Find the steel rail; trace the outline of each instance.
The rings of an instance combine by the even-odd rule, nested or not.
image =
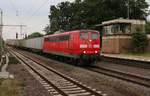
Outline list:
[[[62,95],[64,96],[68,96],[68,95],[58,88],[52,83],[48,80],[46,79],[48,78],[46,78],[42,75],[36,70],[33,68],[28,64],[20,57],[15,54],[15,53],[11,51],[10,53],[12,53],[14,55],[19,59],[30,68],[43,79],[55,89]]]
[[[150,69],[150,61],[141,60],[131,59],[125,58],[113,57],[103,56],[102,54],[101,59],[101,60],[105,62],[109,62],[113,63],[120,64],[124,65],[129,66],[137,67],[145,69]]]
[[[134,83],[135,84],[141,85],[146,87],[150,87],[150,78],[143,77],[137,76],[139,75],[127,73],[120,71],[116,70],[118,71],[110,69],[96,66],[92,68],[91,67],[87,68],[83,68],[94,72],[95,72],[103,74],[109,76],[117,78],[123,80]],[[57,63],[60,61],[56,61]],[[55,61],[54,59],[53,61]]]
[[[16,52],[18,53],[24,56],[24,57],[29,59],[41,66],[47,69],[48,70],[53,72],[58,75],[62,77],[68,81],[69,81],[83,89],[87,91],[88,93],[89,91],[92,95],[99,96],[106,96],[106,94],[102,94],[101,91],[95,91],[95,89],[92,89],[88,87],[85,85],[84,85],[81,83],[67,76],[66,75],[59,72],[54,69],[52,69],[52,68],[41,63],[28,56],[27,56],[20,52]],[[42,76],[43,79],[47,79],[41,75],[40,74],[41,73],[39,73],[35,70],[33,70],[37,73],[41,76]],[[64,92],[61,92],[61,94],[65,95],[63,96],[67,96],[69,95]],[[54,86],[57,90],[61,91],[63,90],[61,90],[54,85],[51,86]],[[22,59],[19,57],[18,57],[18,58]]]
[[[135,84],[141,85],[146,87],[150,87],[150,78],[142,77],[135,74],[128,73],[116,70],[114,70],[110,69],[97,66],[93,66],[91,67],[85,68],[85,69],[98,73],[113,77],[123,80],[134,83]]]

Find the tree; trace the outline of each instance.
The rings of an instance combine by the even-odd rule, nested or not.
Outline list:
[[[59,9],[55,6],[51,6],[50,9],[50,13],[49,17],[50,21],[50,25],[46,27],[51,29],[50,30],[49,32],[55,33],[54,32],[59,30],[60,29],[59,24],[59,20],[60,16],[59,18],[60,14]]]
[[[148,5],[149,7],[148,3],[144,0],[129,0],[130,2],[129,1],[130,7],[130,18],[133,19],[142,19],[146,20],[147,14],[148,16]]]
[[[44,29],[43,31],[47,34],[52,34],[54,33],[50,31],[50,26],[48,24]]]
[[[133,52],[137,52],[138,53],[142,52],[143,53],[148,44],[148,42],[147,35],[144,33],[140,32],[136,32],[132,34],[131,42],[131,46],[133,50]]]
[[[146,33],[149,34],[150,34],[150,22],[147,22],[145,26]]]
[[[127,12],[128,14],[128,7],[129,9],[130,19],[143,19],[145,20],[148,13],[148,5],[146,1],[144,0],[75,0],[75,1],[71,3],[67,1],[66,2],[62,2],[55,6],[51,6],[50,9],[50,13],[49,17],[50,23],[50,32],[52,32],[60,30],[65,30],[65,31],[77,29],[93,29],[94,27],[94,25],[99,24],[103,21],[107,20],[114,19],[122,17],[122,18],[126,18],[128,17]]]
[[[40,37],[44,36],[42,34],[38,32],[35,32],[27,36],[28,39],[39,37]]]

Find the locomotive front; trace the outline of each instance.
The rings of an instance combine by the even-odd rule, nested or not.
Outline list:
[[[93,30],[89,31],[81,31],[79,34],[80,39],[79,42],[80,46],[79,44],[80,52],[80,58],[85,61],[85,60],[90,61],[92,62],[97,60],[98,58],[99,60],[100,54],[100,35],[98,31],[94,31]]]

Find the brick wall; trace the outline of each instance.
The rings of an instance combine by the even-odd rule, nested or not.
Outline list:
[[[113,36],[114,35],[110,36],[103,36],[102,41],[102,52],[105,53],[115,54],[124,53],[128,52],[130,48],[130,42],[131,36],[127,36],[123,35]],[[148,37],[149,41],[147,42],[149,43],[147,49],[147,51],[150,51],[150,34]]]
[[[102,41],[102,52],[105,53],[120,53],[119,50],[119,41],[118,36],[103,36]]]

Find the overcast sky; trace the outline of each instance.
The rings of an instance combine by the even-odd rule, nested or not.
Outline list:
[[[26,25],[28,26],[23,28],[23,33],[31,34],[33,32],[42,32],[43,28],[49,23],[48,18],[49,11],[50,5],[56,5],[61,2],[64,1],[75,1],[73,0],[0,0],[0,7],[3,11],[3,23],[6,24],[13,24],[11,25],[17,24],[15,25],[21,24]],[[18,32],[19,33],[19,37],[21,38],[20,34],[20,28],[18,27],[4,27],[3,30],[3,38],[6,39],[14,39],[15,37],[16,32]],[[150,5],[150,0],[147,0],[149,3]],[[150,20],[150,15],[149,18]]]
[[[56,5],[61,2],[64,1],[68,1],[66,0],[0,0],[0,7],[3,11],[3,22],[5,25],[9,24],[16,25],[20,24],[27,25],[27,27],[25,27],[24,26],[22,34],[23,33],[31,34],[33,32],[42,32],[43,28],[49,23],[48,19],[49,9],[51,5]],[[15,38],[15,35],[17,31],[19,34],[20,39],[21,38],[20,29],[19,27],[3,27],[3,38],[6,39],[11,39]],[[67,0],[70,1],[75,1],[73,0]]]

